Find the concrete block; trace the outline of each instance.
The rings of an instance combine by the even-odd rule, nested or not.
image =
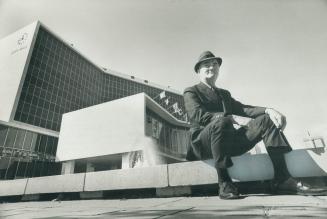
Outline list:
[[[295,150],[285,155],[287,166],[290,172],[293,177],[310,177],[323,176],[327,176],[327,154],[324,148],[318,148],[316,149],[309,150],[303,149]]]
[[[214,167],[209,163],[207,163],[203,161],[196,161],[192,162],[186,162],[173,164],[169,164],[168,166],[169,186],[183,186],[192,185],[211,184],[216,183],[218,182],[217,173]]]
[[[83,192],[79,193],[81,199],[99,199],[104,197],[103,191],[93,191],[91,192]]]
[[[81,173],[79,174],[70,174],[62,175],[50,176],[42,177],[30,178],[28,181],[26,189],[25,194],[32,194],[51,193],[72,192],[79,192],[83,191],[83,187],[84,183],[85,173]]]
[[[0,180],[0,196],[6,196],[23,195],[25,190],[25,189],[28,179],[18,179],[14,180]]]
[[[274,176],[274,169],[270,157],[265,153],[253,155],[248,153],[237,157],[231,157],[234,165],[227,169],[233,181],[241,182],[271,180]],[[204,161],[187,162],[174,164],[169,164],[168,167],[169,185],[172,186],[195,185],[217,183],[217,175],[214,166],[213,160],[208,160]],[[293,150],[292,152],[286,154],[285,157],[289,171],[293,177],[312,177],[327,176],[327,154],[324,149],[314,149],[310,150],[304,149]]]
[[[248,153],[241,156],[236,157],[232,157],[232,160],[234,164],[232,167],[228,168],[228,171],[233,181],[241,182],[252,181],[260,181],[273,179],[274,175],[274,171],[272,163],[270,158],[269,155],[264,153],[260,154],[252,155]]]
[[[165,187],[168,186],[167,165],[157,165],[159,166],[136,168],[128,169],[112,170],[108,171],[94,172],[86,173],[86,175],[84,191],[114,190],[125,189],[151,188]]]
[[[192,191],[190,186],[179,186],[177,187],[170,187],[160,188],[156,188],[156,196],[159,197],[169,197],[180,196],[191,195]]]

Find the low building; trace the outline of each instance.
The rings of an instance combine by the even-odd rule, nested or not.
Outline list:
[[[63,174],[72,173],[102,171],[105,170],[135,168],[136,167],[149,167],[162,164],[166,164],[184,161],[189,140],[189,126],[186,122],[179,120],[174,117],[166,110],[144,93],[138,94],[112,101],[64,114],[62,120],[61,129],[56,157],[56,160],[63,163]]]

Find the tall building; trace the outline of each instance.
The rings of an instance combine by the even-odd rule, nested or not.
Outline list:
[[[182,120],[185,112],[183,100],[180,93],[170,88],[157,85],[150,82],[99,67],[86,57],[39,22],[35,22],[0,40],[0,92],[7,95],[0,95],[0,179],[11,179],[60,174],[61,164],[55,162],[59,133],[63,114],[69,112],[143,92],[145,93],[177,118]]]

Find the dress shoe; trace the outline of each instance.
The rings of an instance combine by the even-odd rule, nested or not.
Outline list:
[[[321,195],[325,192],[327,191],[326,188],[312,188],[311,186],[304,184],[300,181],[298,181],[291,177],[288,178],[288,179],[280,183],[277,183],[276,186],[277,194],[288,194],[307,195]]]
[[[240,197],[239,194],[237,187],[231,182],[222,182],[224,183],[219,183],[219,197],[222,199],[238,199]]]

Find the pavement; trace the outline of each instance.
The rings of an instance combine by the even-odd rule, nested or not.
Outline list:
[[[255,195],[243,196],[243,198],[238,200],[221,200],[218,196],[202,197],[184,197],[162,198],[123,199],[108,200],[110,199],[96,200],[52,201],[5,203],[0,204],[0,218],[16,219],[41,218],[53,219],[92,218],[207,218],[271,218],[297,218],[316,217],[327,218],[327,196],[307,196],[285,195],[276,196],[260,194]]]

